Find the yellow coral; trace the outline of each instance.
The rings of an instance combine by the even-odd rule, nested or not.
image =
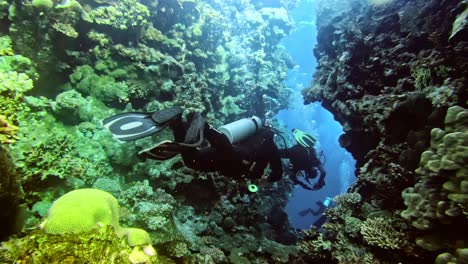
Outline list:
[[[18,129],[18,127],[9,123],[6,117],[2,115],[0,115],[0,143],[3,144],[8,144],[13,143],[18,139],[15,135]]]
[[[88,232],[106,225],[114,227],[116,234],[120,237],[127,236],[127,243],[131,246],[144,246],[144,253],[150,256],[154,256],[157,253],[151,245],[151,238],[147,232],[138,228],[123,228],[119,226],[120,208],[117,199],[110,194],[104,191],[96,189],[78,189],[70,192],[64,195],[54,202],[48,213],[46,219],[41,223],[40,227],[50,234],[60,234]]]

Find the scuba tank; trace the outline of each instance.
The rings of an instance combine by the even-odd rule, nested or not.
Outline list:
[[[260,118],[256,116],[252,116],[251,118],[244,118],[222,126],[217,129],[226,136],[232,144],[238,143],[252,135],[256,133],[262,126],[262,122]]]

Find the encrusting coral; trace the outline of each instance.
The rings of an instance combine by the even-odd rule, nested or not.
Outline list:
[[[410,220],[413,226],[424,231],[416,240],[416,244],[430,251],[453,250],[449,245],[448,240],[458,240],[462,246],[463,237],[454,230],[465,228],[459,225],[468,212],[468,146],[468,110],[458,106],[453,106],[448,109],[446,117],[444,130],[437,128],[432,129],[430,147],[421,155],[420,166],[416,171],[417,175],[417,183],[412,187],[405,189],[402,194],[407,208],[401,214],[405,219]],[[447,230],[447,232],[436,231],[440,229]]]

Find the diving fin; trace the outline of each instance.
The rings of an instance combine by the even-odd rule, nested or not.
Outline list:
[[[147,113],[141,113],[131,112],[129,113],[124,113],[115,115],[107,118],[102,121],[103,126],[109,130],[117,140],[128,141],[139,139],[144,137],[149,136],[159,131],[164,128],[157,125],[151,118],[151,114]]]
[[[138,156],[142,158],[147,158],[157,160],[166,160],[175,157],[178,153],[179,155],[180,151],[183,147],[178,144],[168,140],[164,140],[150,148],[148,148],[138,152]]]
[[[309,148],[313,147],[316,142],[316,140],[314,137],[307,133],[303,131],[297,129],[293,129],[293,134],[298,144],[299,144],[307,148]]]
[[[131,141],[149,136],[162,130],[168,125],[170,121],[174,119],[182,113],[183,109],[180,107],[173,107],[171,108],[162,110],[151,113],[142,113],[134,112],[118,114],[107,118],[102,121],[103,126],[108,129],[116,139],[124,141]]]

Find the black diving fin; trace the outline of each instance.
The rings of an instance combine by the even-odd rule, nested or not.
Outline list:
[[[117,140],[126,141],[132,141],[155,134],[163,129],[174,119],[182,113],[183,109],[180,107],[173,107],[171,108],[151,113],[145,113],[131,112],[118,114],[107,118],[102,121],[103,126],[109,130]]]

